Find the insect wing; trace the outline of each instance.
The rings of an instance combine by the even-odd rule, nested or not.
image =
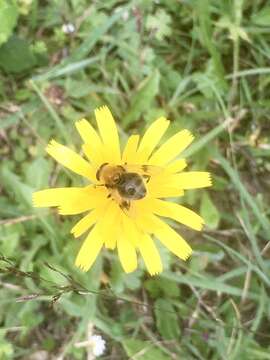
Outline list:
[[[155,175],[160,174],[164,169],[161,167],[153,165],[143,164],[125,164],[124,166],[127,172],[133,172],[143,176],[144,175],[152,176]]]

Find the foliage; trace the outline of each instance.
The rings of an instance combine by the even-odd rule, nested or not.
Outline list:
[[[0,3],[0,45],[7,41],[17,23],[18,13],[17,7],[15,1],[11,1],[3,0]]]
[[[89,324],[107,340],[107,351],[103,358],[170,359],[269,359],[269,273],[269,163],[270,73],[269,2],[262,0],[122,1],[90,2],[83,0],[41,2],[0,0],[0,253],[0,323],[0,359],[28,359],[41,351],[47,356],[69,359],[85,358],[86,349],[74,345],[86,339]],[[165,270],[161,277],[147,277],[142,262],[139,270],[129,275],[124,274],[112,252],[105,252],[86,275],[74,267],[74,259],[82,240],[74,240],[69,232],[76,219],[60,218],[53,211],[33,209],[31,202],[32,191],[50,186],[80,186],[79,178],[57,166],[45,156],[44,147],[51,137],[77,148],[80,140],[74,130],[74,121],[82,117],[93,118],[93,109],[106,103],[115,113],[123,141],[128,133],[141,133],[148,123],[159,116],[167,116],[172,122],[172,132],[188,127],[198,140],[185,152],[189,157],[189,168],[211,171],[215,185],[202,195],[194,191],[188,191],[181,201],[203,215],[206,225],[202,234],[180,228],[195,251],[189,263],[182,263],[160,247]],[[74,24],[74,31],[64,31],[66,24]]]

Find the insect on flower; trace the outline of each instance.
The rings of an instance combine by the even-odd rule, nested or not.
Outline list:
[[[162,270],[162,262],[155,243],[155,237],[172,252],[181,259],[185,260],[191,255],[192,249],[179,234],[162,219],[169,218],[199,231],[203,225],[203,219],[191,210],[174,202],[167,201],[168,198],[183,196],[185,190],[211,186],[210,173],[194,171],[188,172],[183,171],[187,165],[185,160],[177,156],[192,142],[193,137],[188,130],[179,131],[158,147],[159,142],[169,126],[169,121],[162,117],[153,122],[140,140],[139,135],[131,135],[121,153],[118,133],[116,125],[110,110],[105,106],[95,110],[98,133],[86,119],[76,122],[76,127],[83,141],[82,149],[88,161],[67,147],[52,140],[46,149],[53,158],[65,167],[86,178],[89,182],[88,186],[80,187],[60,188],[41,190],[33,194],[33,202],[35,207],[57,207],[61,215],[68,215],[86,213],[83,218],[70,230],[74,236],[78,237],[88,231],[88,234],[77,256],[75,264],[84,271],[88,270],[94,262],[103,245],[109,249],[117,249],[120,261],[124,270],[128,273],[134,271],[137,267],[137,253],[140,253],[150,274],[159,274]]]
[[[123,165],[119,165],[113,166],[106,163],[101,165],[96,174],[97,181],[101,180],[104,181],[104,186],[105,186],[112,191],[109,195],[110,198],[113,194],[119,204],[120,208],[128,210],[130,207],[132,200],[139,200],[145,197],[147,193],[147,190],[143,180],[143,177],[148,182],[151,176],[150,174],[150,170],[154,166],[144,165],[127,165],[127,162]],[[131,172],[131,168],[133,168],[136,172]]]

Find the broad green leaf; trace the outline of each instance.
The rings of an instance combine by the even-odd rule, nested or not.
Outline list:
[[[211,199],[208,193],[204,191],[201,201],[200,213],[204,220],[207,226],[213,229],[217,229],[220,219],[220,215],[218,210]]]
[[[161,296],[162,292],[160,288],[158,280],[153,279],[149,279],[145,281],[144,286],[145,288],[149,293],[152,298],[156,298],[160,296]]]
[[[29,164],[29,166],[26,171],[26,177],[27,183],[35,189],[40,189],[44,187],[48,187],[48,183],[50,174],[51,167],[51,163],[46,160],[43,158],[36,158],[33,162]]]
[[[168,360],[171,358],[168,356],[153,344],[150,343],[152,342],[143,341],[135,339],[128,339],[122,341],[122,344],[125,350],[128,357],[129,358],[130,358],[135,355],[137,360]]]
[[[17,202],[24,205],[25,206],[33,208],[32,207],[32,198],[33,188],[23,183],[19,177],[15,174],[10,171],[7,167],[3,167],[3,168],[0,172],[0,180],[1,184],[5,187],[6,191],[11,194],[15,198]]]
[[[257,25],[265,26],[269,27],[270,21],[270,6],[265,6],[265,7],[258,12],[259,13],[253,14],[252,18],[252,22],[256,24]]]
[[[17,22],[18,14],[16,3],[15,1],[0,0],[0,45],[1,45],[6,42],[11,35],[14,28]]]
[[[0,253],[5,254],[5,256],[10,257],[16,255],[17,249],[18,244],[20,236],[20,227],[13,225],[12,227],[10,226],[6,226],[0,227],[0,239],[1,237],[0,246]]]
[[[151,298],[157,298],[163,295],[167,297],[165,298],[169,298],[178,297],[180,294],[180,290],[177,284],[173,281],[167,280],[160,278],[156,278],[154,279],[150,278],[144,282],[144,285],[150,294]]]
[[[166,280],[161,278],[159,278],[158,281],[160,287],[163,291],[163,292],[166,297],[170,297],[172,298],[180,296],[180,290],[178,284],[173,281],[171,281],[167,279]]]
[[[143,272],[139,269],[133,273],[125,274],[124,279],[126,287],[131,290],[135,290],[140,288],[141,284],[141,277]]]
[[[118,262],[113,262],[111,266],[110,279],[111,288],[115,294],[119,294],[124,292],[125,288],[127,288],[133,290],[139,289],[141,285],[141,281],[140,278],[143,272],[139,270],[139,269],[135,272],[128,274],[125,273],[120,263]]]
[[[153,100],[157,94],[159,89],[160,74],[156,69],[150,76],[143,80],[144,81],[140,84],[138,92],[134,96],[131,102],[130,109],[122,121],[123,126],[126,127],[133,122],[138,120],[145,110],[146,111],[151,105]]]
[[[159,332],[164,339],[168,340],[175,339],[179,338],[180,333],[179,322],[177,318],[177,315],[173,307],[169,301],[164,299],[159,298],[161,299],[156,300],[154,309],[156,318],[156,325]]]
[[[35,56],[31,50],[29,45],[27,41],[14,35],[0,48],[0,67],[4,69],[7,73],[18,73],[23,72],[30,69],[35,66],[36,62]]]
[[[111,286],[114,293],[122,293],[124,289],[124,275],[123,270],[119,262],[113,262],[111,266],[110,279]]]

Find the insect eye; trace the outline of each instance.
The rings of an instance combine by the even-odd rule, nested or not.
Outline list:
[[[131,187],[127,189],[127,191],[128,195],[134,195],[136,191],[135,188]]]

